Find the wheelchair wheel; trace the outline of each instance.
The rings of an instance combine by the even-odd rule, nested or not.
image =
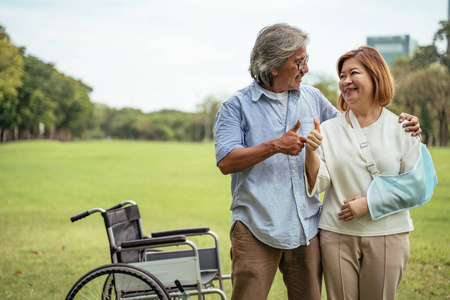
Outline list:
[[[87,273],[75,283],[67,295],[66,300],[88,299],[114,300],[119,299],[154,299],[169,300],[170,296],[162,283],[153,275],[147,271],[131,265],[123,264],[110,264],[95,269]]]

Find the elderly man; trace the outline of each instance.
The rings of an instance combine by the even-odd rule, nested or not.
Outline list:
[[[321,285],[322,275],[318,231],[319,210],[321,205],[318,195],[307,197],[303,174],[304,164],[304,139],[314,127],[313,117],[318,118],[320,122],[336,117],[340,112],[315,88],[301,85],[303,77],[308,71],[307,34],[298,28],[285,24],[276,24],[265,28],[259,34],[251,54],[250,71],[254,81],[248,86],[236,92],[223,103],[216,117],[214,128],[217,165],[223,174],[231,174],[232,203],[230,208],[232,212],[231,241],[232,275],[232,299],[267,299],[275,275],[279,267],[283,276],[289,299],[321,299]],[[420,135],[417,117],[406,129]]]

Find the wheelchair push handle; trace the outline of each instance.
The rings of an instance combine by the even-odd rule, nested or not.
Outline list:
[[[125,201],[124,201],[114,206],[107,209],[109,212],[109,210],[113,210],[116,209],[121,208],[127,205],[137,205],[137,203],[132,200],[127,200]]]
[[[105,210],[100,208],[94,208],[89,210],[74,216],[69,219],[73,222],[75,222],[88,216],[94,213],[99,212],[105,212]]]
[[[126,205],[137,205],[135,204],[137,203],[132,200],[126,200],[124,201],[123,201],[118,204],[114,205],[114,206],[107,209],[108,210],[113,210],[115,209],[124,207]]]
[[[79,214],[72,217],[71,216],[71,221],[74,222],[75,222],[88,216],[92,214],[97,212],[101,212],[102,213],[106,211],[105,209],[99,208],[94,208]],[[128,205],[136,205],[136,201],[135,203],[133,200],[126,200],[112,207],[107,209],[108,211],[123,207],[123,206]]]
[[[89,212],[90,211],[86,211],[82,213],[81,213],[70,218],[71,221],[74,222],[84,218],[90,215]]]

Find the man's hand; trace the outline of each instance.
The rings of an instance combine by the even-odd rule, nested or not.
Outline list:
[[[302,136],[297,133],[298,130],[301,126],[301,122],[299,119],[296,124],[288,131],[281,137],[277,139],[277,144],[280,149],[280,152],[287,155],[297,156],[302,150],[306,141],[306,139]]]
[[[418,136],[422,133],[422,129],[420,127],[419,121],[418,117],[402,112],[399,116],[399,123],[406,121],[404,120],[408,121],[404,123],[403,126],[407,132],[412,132],[412,136]]]
[[[321,144],[323,138],[321,134],[320,126],[320,122],[317,118],[313,118],[314,122],[315,128],[311,131],[306,140],[306,149],[309,151],[315,151]]]
[[[299,135],[297,132],[301,125],[300,119],[289,131],[287,131],[283,136],[254,146],[241,148],[237,148],[229,152],[223,159],[218,162],[218,167],[224,175],[232,173],[242,172],[252,167],[258,163],[278,153],[282,153],[288,155],[297,156],[301,152],[306,140],[303,136]]]

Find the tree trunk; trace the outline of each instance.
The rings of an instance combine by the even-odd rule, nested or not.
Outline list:
[[[19,129],[18,125],[14,125],[13,134],[13,140],[18,141],[19,139]]]
[[[441,111],[440,109],[439,115],[439,119],[440,127],[439,125],[440,137],[440,146],[447,146],[448,136],[447,137],[448,131],[448,124],[446,112],[446,108],[444,106]]]
[[[2,137],[2,142],[4,143],[8,141],[8,137],[9,131],[8,129],[4,129],[2,132],[2,136],[1,139]]]
[[[424,132],[423,136],[424,135],[423,143],[426,145],[429,145],[430,144],[430,140],[431,136],[428,132]]]

